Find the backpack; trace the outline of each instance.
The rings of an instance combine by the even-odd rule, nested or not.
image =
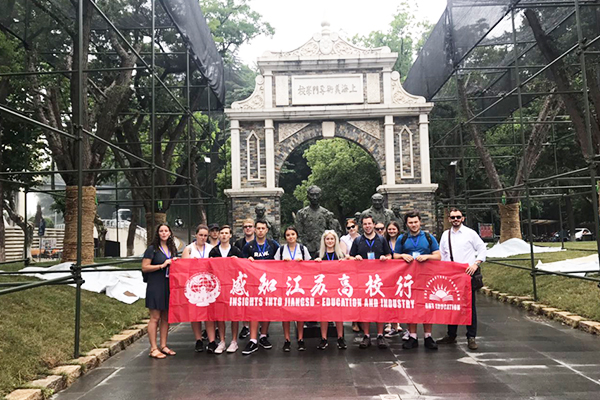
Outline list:
[[[427,232],[423,231],[424,234],[427,240],[429,247],[430,252],[433,241],[432,236]],[[408,232],[407,232],[402,235],[402,238],[400,242],[403,248],[408,238],[409,234]]]

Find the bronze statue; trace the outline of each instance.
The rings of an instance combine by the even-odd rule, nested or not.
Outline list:
[[[307,195],[310,205],[298,211],[296,217],[296,225],[301,243],[306,246],[313,257],[318,253],[320,245],[320,240],[322,233],[326,230],[335,230],[339,235],[341,232],[341,227],[334,214],[325,208],[319,205],[321,194],[321,189],[314,185],[307,188]]]
[[[372,206],[368,209],[363,211],[360,217],[359,226],[362,227],[362,220],[365,216],[370,215],[373,217],[373,221],[375,224],[379,222],[383,223],[386,227],[392,220],[396,220],[396,216],[392,210],[384,208],[383,204],[384,202],[384,197],[380,193],[376,193],[371,197],[372,201]]]
[[[255,221],[265,221],[269,230],[267,236],[271,239],[278,241],[279,239],[279,229],[276,225],[274,219],[266,215],[266,208],[264,204],[260,203],[255,206],[255,212],[256,216]]]

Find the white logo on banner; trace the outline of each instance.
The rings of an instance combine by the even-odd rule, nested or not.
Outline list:
[[[439,302],[451,302],[460,301],[460,294],[458,288],[452,279],[445,276],[437,275],[430,279],[427,283],[425,290],[425,296],[427,300]]]
[[[215,302],[221,291],[221,285],[219,280],[215,275],[205,272],[201,272],[190,277],[186,283],[185,290],[185,295],[191,304],[201,307],[207,306],[212,303]]]

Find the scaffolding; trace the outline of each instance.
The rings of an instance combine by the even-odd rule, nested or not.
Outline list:
[[[590,77],[590,67],[599,65],[600,19],[600,5],[597,1],[575,0],[448,0],[447,8],[432,32],[407,76],[403,86],[411,93],[421,95],[436,104],[431,116],[430,150],[433,174],[442,189],[437,195],[438,215],[451,206],[459,206],[473,220],[476,213],[489,215],[494,223],[495,209],[511,195],[522,200],[520,218],[530,244],[529,258],[534,298],[537,299],[536,276],[549,273],[536,269],[533,248],[532,209],[543,202],[553,201],[558,207],[560,240],[564,249],[563,222],[563,203],[579,197],[591,198],[591,214],[597,245],[600,250],[600,229],[597,182],[598,144],[593,137],[594,116],[590,101],[597,90],[596,70]],[[494,188],[491,181],[478,171],[481,160],[474,143],[473,126],[486,138],[495,140],[495,144],[486,146],[496,167],[514,179],[522,159],[528,157],[527,148],[530,129],[547,125],[549,136],[541,145],[544,164],[549,168],[523,169],[523,181],[516,184],[502,182],[502,188]],[[577,103],[584,111],[585,133],[582,147],[574,140],[577,136],[570,115],[560,115],[538,120],[529,107],[538,104],[549,96],[576,96]],[[534,13],[554,49],[555,56],[549,61],[528,23],[526,10]],[[552,74],[558,65],[563,66],[572,87],[568,90],[557,86]],[[496,260],[492,262],[517,268],[524,267]],[[600,282],[598,277],[583,277],[582,279]],[[552,273],[556,275],[579,278],[571,274]],[[567,157],[560,153],[571,150]]]
[[[140,207],[145,202],[151,204],[150,221],[154,221],[163,201],[172,200],[160,197],[157,193],[160,188],[185,189],[173,204],[187,206],[188,241],[191,241],[192,229],[196,222],[191,213],[194,205],[224,207],[225,203],[217,198],[213,179],[206,179],[204,185],[194,180],[193,157],[215,160],[226,139],[224,114],[225,90],[223,63],[198,2],[193,0],[153,0],[141,2],[138,10],[118,10],[108,1],[80,0],[71,2],[59,0],[16,0],[8,20],[0,17],[0,28],[5,35],[15,40],[25,55],[23,65],[0,71],[0,79],[36,80],[45,79],[54,82],[41,87],[41,93],[27,94],[26,100],[13,105],[9,96],[0,106],[0,117],[6,121],[17,121],[22,124],[23,140],[28,141],[28,130],[40,130],[46,134],[43,141],[49,147],[49,134],[57,135],[63,143],[75,143],[73,157],[78,162],[69,169],[54,168],[56,159],[39,170],[0,172],[2,183],[29,193],[42,192],[59,196],[62,191],[54,189],[42,190],[21,181],[18,177],[67,176],[77,189],[77,258],[68,277],[38,282],[4,282],[0,284],[0,295],[47,285],[62,284],[75,284],[75,319],[74,358],[79,356],[82,271],[101,266],[119,264],[136,258],[130,258],[90,265],[82,265],[83,186],[90,186],[85,179],[92,174],[106,173],[114,178],[114,200],[108,201],[117,209],[121,206]],[[96,102],[109,102],[111,92],[118,84],[119,73],[130,73],[130,83],[119,89],[133,91],[137,98],[137,109],[132,111],[127,107],[117,107],[115,130],[121,129],[123,119],[137,117],[148,139],[119,141],[113,131],[108,137],[101,137],[99,126],[85,127],[84,108],[90,107],[87,96],[94,96]],[[50,110],[59,119],[52,124],[41,119],[33,103],[36,96],[48,96],[52,90],[65,91],[71,79],[69,106]],[[107,148],[115,159],[114,167],[87,168],[84,163],[84,146],[90,143]],[[171,117],[183,129],[178,138],[164,141],[158,133],[157,119]],[[146,174],[150,176],[150,185],[118,186],[119,179],[124,173]],[[172,157],[188,165],[178,171],[161,164],[159,158],[166,146],[173,146]],[[125,199],[122,192],[149,191],[149,199]],[[34,31],[32,27],[42,20],[50,24]],[[100,68],[85,68],[91,61],[99,61]],[[164,174],[166,182],[158,182],[157,173]],[[15,275],[15,272],[0,272],[0,276]],[[147,220],[149,236],[152,228]],[[128,101],[130,95],[121,97]],[[7,153],[3,156],[19,156]]]

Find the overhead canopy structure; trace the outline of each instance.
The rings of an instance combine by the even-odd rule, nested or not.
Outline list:
[[[207,80],[214,93],[221,104],[224,104],[225,97],[224,71],[222,58],[217,49],[210,30],[197,0],[161,0],[162,5],[186,41],[190,46],[193,52],[192,57],[203,75]]]

